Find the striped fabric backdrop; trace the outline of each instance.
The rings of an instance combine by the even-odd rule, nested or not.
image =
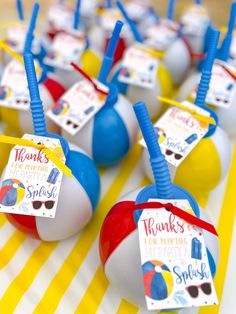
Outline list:
[[[138,187],[148,184],[142,173],[140,163],[141,149],[137,144],[120,165],[106,170],[101,170],[102,191],[101,200],[94,217],[90,224],[79,234],[65,241],[53,243],[44,243],[27,237],[9,224],[2,213],[0,216],[0,314],[12,313],[23,314],[34,313],[38,314],[59,313],[64,314],[72,313],[85,314],[89,313],[110,314],[114,313],[123,314],[144,314],[149,312],[139,309],[123,300],[110,285],[105,276],[99,260],[98,251],[98,238],[101,225],[107,212],[122,194]],[[188,309],[180,312],[186,314],[230,314],[234,312],[236,307],[235,289],[236,259],[236,244],[232,245],[236,240],[235,216],[236,208],[236,148],[233,144],[233,158],[229,174],[225,181],[213,192],[208,196],[203,196],[198,200],[201,205],[206,207],[218,230],[220,237],[220,263],[215,282],[220,304],[219,306],[207,307],[199,309]]]

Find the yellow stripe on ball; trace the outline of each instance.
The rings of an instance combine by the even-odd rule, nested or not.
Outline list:
[[[157,75],[159,82],[160,80],[161,93],[162,91],[161,95],[164,97],[168,97],[172,94],[173,88],[173,81],[170,73],[166,68],[166,67],[161,64],[160,64],[158,68],[158,71]]]
[[[194,195],[199,195],[199,192],[204,192],[209,191],[213,189],[217,186],[221,179],[221,162],[219,154],[215,145],[211,138],[206,138],[201,140],[198,144],[183,162],[181,163],[176,172],[174,183],[182,187],[187,190]]]
[[[18,110],[9,108],[1,107],[1,113],[2,121],[4,121],[6,123],[7,127],[5,134],[6,135],[10,135],[14,134],[19,137],[22,136],[22,131],[20,125],[19,118],[19,114]]]
[[[81,61],[81,66],[84,71],[90,76],[95,78],[98,77],[101,65],[101,59],[96,53],[89,49],[88,49],[82,54]]]

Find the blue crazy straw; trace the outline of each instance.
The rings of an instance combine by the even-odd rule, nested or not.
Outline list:
[[[32,10],[31,18],[28,29],[26,36],[24,50],[24,52],[31,52],[31,48],[34,37],[34,32],[36,25],[37,18],[38,16],[39,8],[39,4],[37,3],[35,3],[33,7],[33,12]]]
[[[18,16],[20,20],[20,21],[24,21],[25,19],[24,14],[23,5],[21,0],[17,0],[16,3],[17,8]]]
[[[119,41],[119,37],[123,26],[123,22],[118,20],[115,26],[111,37],[108,44],[103,60],[98,78],[100,82],[104,83],[105,84],[111,68],[112,66],[114,55],[115,52]]]
[[[200,82],[198,88],[198,90],[195,101],[195,104],[200,107],[204,107],[205,105],[205,101],[206,97],[209,87],[212,73],[212,69],[217,50],[217,47],[220,35],[220,31],[212,29],[211,36],[211,42],[209,46],[209,50],[208,51],[206,60],[205,60],[203,68]]]
[[[109,10],[110,9],[112,8],[112,1],[110,0],[106,0],[106,6]]]
[[[230,51],[231,45],[233,38],[233,33],[235,24],[236,14],[236,2],[232,2],[231,7],[230,16],[228,24],[228,29],[225,37],[222,43],[219,53],[219,59],[223,61],[227,61],[229,59],[230,55]]]
[[[28,30],[28,35],[27,33],[28,40],[25,45],[24,56],[23,54],[24,60],[26,73],[28,84],[30,95],[30,103],[33,122],[34,130],[34,134],[40,136],[46,136],[47,134],[46,125],[43,107],[40,97],[37,79],[34,64],[33,56],[30,50],[31,46],[30,44],[32,41],[34,28],[35,28],[36,19],[38,14],[39,8],[39,3],[34,4],[34,5],[30,23]]]
[[[79,26],[80,20],[80,12],[81,0],[77,0],[76,6],[74,14],[74,29],[76,29],[77,30]]]
[[[132,32],[134,37],[136,41],[137,42],[141,43],[143,42],[143,38],[134,22],[132,20],[129,16],[124,7],[120,1],[116,1],[117,6],[122,14],[125,20],[129,26],[131,31]]]
[[[202,5],[202,0],[195,0],[195,4],[198,5]]]
[[[158,198],[165,199],[170,199],[172,196],[172,189],[173,185],[172,184],[171,179],[166,160],[162,153],[159,145],[157,139],[153,126],[146,107],[144,102],[137,102],[133,107],[141,130],[149,152],[150,158],[150,162],[152,169],[157,192]]]
[[[167,13],[167,19],[173,21],[174,15],[175,4],[175,0],[169,0],[169,3]]]

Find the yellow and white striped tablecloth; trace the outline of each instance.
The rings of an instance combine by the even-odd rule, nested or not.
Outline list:
[[[139,309],[123,300],[108,282],[101,267],[98,254],[98,238],[101,225],[107,212],[122,194],[148,184],[141,170],[140,161],[141,149],[137,144],[120,165],[106,170],[101,170],[102,193],[101,200],[94,217],[90,224],[79,234],[65,241],[53,243],[45,243],[29,238],[10,225],[2,213],[0,216],[0,314],[6,314],[10,313],[25,314],[31,313],[44,314],[56,313],[65,314],[75,313],[82,314],[98,313],[103,314],[110,314],[114,313],[123,314],[144,314],[149,312]],[[219,306],[207,307],[199,309],[187,309],[179,312],[187,314],[230,314],[235,312],[236,306],[235,290],[236,286],[235,276],[236,272],[236,230],[235,226],[236,200],[236,148],[233,144],[233,155],[232,164],[227,178],[219,187],[208,196],[203,196],[198,201],[201,205],[206,207],[218,230],[220,238],[220,262],[215,282],[217,292],[220,302]]]

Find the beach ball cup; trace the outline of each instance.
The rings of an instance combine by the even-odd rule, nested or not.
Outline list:
[[[195,215],[199,218],[209,222],[209,219],[204,211],[198,205],[194,198],[187,191],[176,185],[172,184],[166,161],[157,142],[155,140],[155,133],[146,107],[142,101],[134,105],[134,109],[137,118],[150,154],[150,161],[155,179],[155,184],[133,191],[123,196],[111,209],[108,213],[103,223],[100,234],[99,243],[99,249],[101,261],[106,275],[111,284],[119,290],[121,297],[140,307],[145,307],[145,295],[143,278],[142,271],[142,266],[150,269],[154,265],[141,265],[141,259],[139,245],[139,239],[137,227],[135,219],[135,205],[144,203],[157,198],[168,200],[176,199],[180,200],[184,199],[188,201]],[[217,269],[219,248],[218,240],[217,236],[202,229],[203,236],[205,241],[210,268],[213,277]],[[168,265],[165,266],[160,263],[154,267],[157,273],[163,273],[159,276],[158,289],[158,298],[161,299],[167,297],[171,294],[172,284],[171,276],[168,276]]]
[[[110,92],[107,98],[106,103],[104,106],[76,135],[72,136],[64,130],[62,130],[62,137],[84,149],[97,165],[108,167],[116,164],[121,161],[131,148],[135,142],[138,130],[138,127],[132,107],[132,105],[128,99],[122,95],[118,94],[117,88],[111,84],[109,84]]]
[[[134,304],[142,308],[146,308],[144,285],[142,270],[141,259],[139,245],[138,231],[134,219],[134,211],[127,206],[127,208],[119,207],[119,202],[126,201],[134,201],[140,203],[147,201],[147,198],[156,198],[156,186],[152,185],[140,190],[136,190],[123,196],[112,208],[107,215],[101,229],[99,243],[99,249],[101,261],[106,275],[112,286],[119,291],[121,297]],[[204,229],[203,233],[206,245],[208,258],[212,275],[215,275],[218,263],[219,255],[219,247],[218,238]],[[174,191],[176,198],[183,199],[188,199],[197,217],[210,223],[210,220],[206,213],[203,209],[199,208],[197,204],[188,192],[177,186],[174,186]],[[160,280],[160,286],[157,291],[161,291],[157,298],[163,298],[171,293],[172,285],[172,280],[163,285],[164,280]]]
[[[91,219],[98,203],[100,192],[100,180],[98,172],[94,163],[87,155],[84,151],[75,146],[70,144],[69,149],[67,148],[66,164],[72,171],[73,176],[70,178],[64,175],[62,181],[56,214],[55,218],[49,218],[28,216],[19,214],[6,214],[7,218],[16,228],[33,237],[45,241],[56,241],[64,239],[74,235],[84,228]]]

